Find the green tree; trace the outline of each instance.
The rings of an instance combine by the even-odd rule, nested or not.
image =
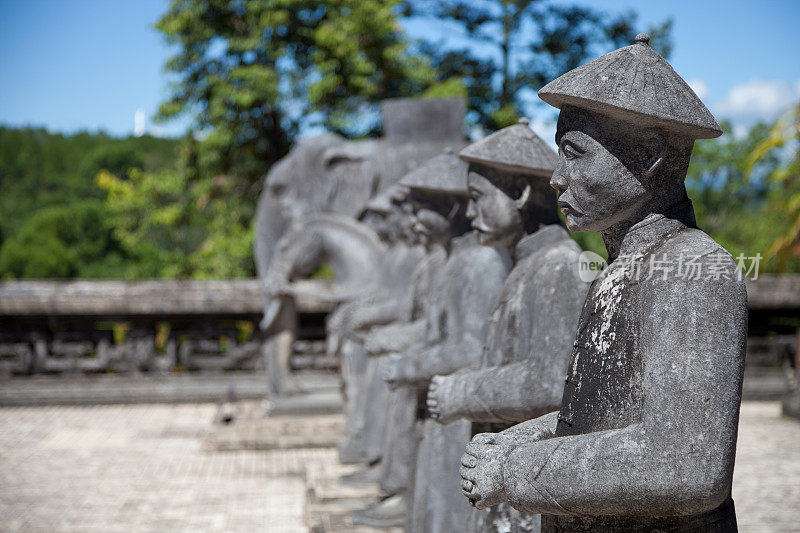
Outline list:
[[[759,265],[762,272],[773,272],[780,269],[780,264],[768,254],[774,242],[785,234],[786,228],[785,192],[775,178],[784,164],[784,158],[778,150],[770,150],[762,154],[756,162],[751,156],[770,134],[772,128],[766,124],[755,124],[744,134],[735,136],[731,123],[722,122],[721,127],[726,133],[717,139],[699,140],[695,145],[687,178],[687,189],[693,201],[699,226],[706,231],[735,257],[741,254],[750,258],[760,253],[766,260]],[[793,268],[800,266],[798,261]]]
[[[96,200],[85,200],[62,206],[52,206],[40,210],[26,222],[15,236],[5,242],[0,252],[0,271],[5,277],[36,278],[104,277],[115,278],[120,276],[118,269],[121,262],[118,245],[112,237],[111,221],[102,203]]]
[[[361,135],[375,128],[375,124],[358,118],[373,105],[385,98],[418,94],[434,82],[434,72],[424,60],[409,54],[394,9],[400,0],[252,0],[173,0],[170,9],[155,25],[177,52],[166,64],[166,70],[174,78],[170,98],[160,107],[160,118],[169,119],[184,114],[193,117],[193,129],[206,135],[198,145],[197,164],[206,174],[229,174],[254,186],[241,194],[253,198],[268,167],[287,152],[301,127],[318,125],[348,135]]]
[[[794,106],[775,122],[759,143],[748,153],[747,170],[751,180],[763,180],[776,187],[772,195],[771,212],[779,214],[781,223],[777,227],[784,228],[770,245],[766,253],[767,261],[775,261],[775,269],[780,272],[789,270],[800,271],[800,103]],[[777,160],[780,164],[772,165],[765,178],[759,175],[758,169],[768,162]],[[788,226],[784,226],[785,220],[789,222]]]
[[[54,134],[39,128],[14,128],[0,127],[0,214],[0,277],[121,277],[121,262],[131,260],[118,254],[113,239],[109,240],[112,215],[102,205],[103,191],[94,182],[95,175],[104,167],[123,176],[130,168],[141,168],[149,171],[174,165],[178,141],[147,136],[135,138],[114,138],[102,133],[92,134],[84,132],[71,135]]]
[[[629,12],[613,17],[588,7],[558,4],[542,0],[444,0],[433,2],[426,0],[408,0],[404,5],[404,16],[433,20],[447,28],[423,40],[419,50],[431,57],[441,80],[460,77],[467,88],[472,121],[486,131],[492,131],[515,123],[521,115],[529,114],[538,101],[534,92],[559,75],[610,49],[633,43],[636,14]],[[650,28],[651,44],[663,55],[669,55],[671,44],[670,35],[671,19]],[[445,31],[454,33],[465,46],[448,46],[444,35]]]
[[[106,171],[99,172],[97,183],[107,194],[106,205],[114,220],[113,234],[125,256],[129,258],[122,276],[129,278],[223,278],[246,277],[254,275],[254,266],[252,254],[253,236],[250,219],[241,201],[233,192],[236,182],[223,174],[211,179],[198,179],[185,170],[167,169],[149,173],[134,168],[123,178]]]

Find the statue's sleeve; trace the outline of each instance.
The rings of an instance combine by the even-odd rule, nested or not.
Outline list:
[[[397,352],[403,352],[424,342],[427,329],[427,323],[423,319],[408,323],[392,324],[381,326],[377,326],[371,329],[367,337],[366,346],[367,350],[372,354],[379,354]]]
[[[522,444],[552,438],[555,434],[557,423],[558,411],[554,411],[539,417],[520,423],[500,432],[503,437],[510,439],[516,444]]]
[[[555,514],[604,514],[664,516],[694,514],[715,508],[730,494],[737,430],[747,324],[745,287],[742,280],[684,280],[673,277],[668,280],[643,283],[638,296],[638,333],[643,359],[643,412],[642,421],[622,429],[559,437],[517,447],[507,455],[503,470],[506,495],[512,506],[521,511]],[[728,255],[723,275],[736,277],[735,266]]]
[[[364,329],[378,325],[383,325],[402,320],[407,319],[410,314],[410,303],[409,299],[392,297],[392,295],[388,295],[379,301],[370,302],[358,306],[353,309],[351,319],[351,325],[354,330]]]
[[[559,378],[549,380],[548,375],[557,373],[547,370],[542,370],[541,366],[529,360],[520,360],[508,364],[477,370],[468,370],[452,376],[459,381],[454,385],[456,400],[463,406],[459,411],[463,417],[475,422],[511,423],[533,418],[558,409],[560,405],[564,383],[564,371]],[[560,369],[565,365],[558,364]]]

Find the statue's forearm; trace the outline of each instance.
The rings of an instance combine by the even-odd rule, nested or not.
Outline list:
[[[503,365],[462,373],[457,378],[462,383],[463,391],[460,395],[464,404],[460,410],[465,418],[478,422],[512,423],[531,419],[556,410],[560,405],[564,381],[563,376],[557,377],[555,372],[542,369],[527,359]]]
[[[375,355],[396,352],[404,352],[419,344],[424,342],[427,329],[427,325],[424,320],[418,320],[410,323],[396,324],[391,324],[384,326],[377,326],[370,331],[367,347],[369,353]]]
[[[473,368],[479,365],[482,348],[480,344],[476,339],[470,338],[466,338],[456,345],[448,343],[442,344],[434,356],[430,355],[419,357],[418,370],[420,376],[429,379],[435,375],[445,375],[450,374],[464,368]]]
[[[435,373],[428,371],[432,366],[432,362],[438,359],[442,353],[443,345],[438,343],[425,346],[415,350],[408,350],[405,355],[406,358],[404,374],[407,382],[420,386],[426,386]]]
[[[404,305],[402,301],[388,297],[380,301],[373,302],[367,305],[360,306],[354,309],[350,321],[350,327],[354,330],[365,329],[376,326],[389,324],[396,321],[402,320],[408,316],[408,306]]]
[[[517,422],[537,417],[560,408],[564,384],[563,372],[555,372],[551,369],[547,369],[528,359],[499,366],[483,369],[468,375],[470,392],[467,397],[469,401],[468,408],[469,418],[475,421],[494,422]],[[549,364],[561,367],[556,360]]]
[[[674,456],[677,438],[670,442],[654,438],[639,424],[619,430],[610,430],[574,436],[558,437],[519,446],[509,453],[503,468],[505,494],[512,506],[521,511],[552,514],[576,514],[591,515],[612,513],[630,516],[692,514],[703,512],[718,506],[728,495],[731,487],[725,481],[726,469],[707,444],[696,442],[690,447],[696,450],[696,454],[682,454],[680,458]],[[564,483],[564,480],[581,480],[580,483]]]
[[[558,418],[559,411],[554,411],[544,415],[515,425],[501,432],[503,436],[518,444],[524,444],[552,438],[555,434]]]

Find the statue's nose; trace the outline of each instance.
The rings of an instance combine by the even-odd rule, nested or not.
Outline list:
[[[466,213],[466,217],[471,220],[475,218],[476,213],[474,201],[470,200],[467,205]]]
[[[560,158],[559,161],[551,177],[550,182],[550,186],[560,193],[562,193],[567,187],[566,174],[563,163]]]

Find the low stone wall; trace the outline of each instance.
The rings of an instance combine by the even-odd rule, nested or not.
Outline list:
[[[142,373],[245,371],[265,370],[265,336],[259,328],[264,300],[259,279],[214,281],[12,281],[0,282],[0,376],[51,374]],[[297,298],[300,352],[304,357],[297,361],[302,366],[315,367],[326,313],[331,305],[303,295]]]
[[[264,368],[262,353],[263,340],[255,321],[240,320],[233,323],[195,316],[192,327],[186,327],[186,318],[182,316],[178,328],[166,321],[150,323],[142,318],[134,321],[106,321],[99,317],[86,317],[82,320],[72,316],[69,321],[49,320],[50,328],[37,321],[27,321],[27,327],[3,329],[0,335],[0,373],[7,375],[20,375],[66,373],[147,372],[260,370]]]
[[[263,370],[265,337],[258,327],[262,315],[263,296],[259,279],[212,281],[0,281],[0,376],[45,374],[114,373],[148,373]],[[789,368],[797,350],[797,326],[800,322],[800,276],[767,276],[748,282],[748,302],[750,310],[750,337],[748,341],[748,372],[765,384],[759,394],[778,398],[788,383]],[[292,366],[306,368],[336,368],[336,362],[324,359],[324,317],[333,305],[330,301],[309,296],[319,291],[313,282],[301,282],[308,286],[297,295],[298,330]]]

